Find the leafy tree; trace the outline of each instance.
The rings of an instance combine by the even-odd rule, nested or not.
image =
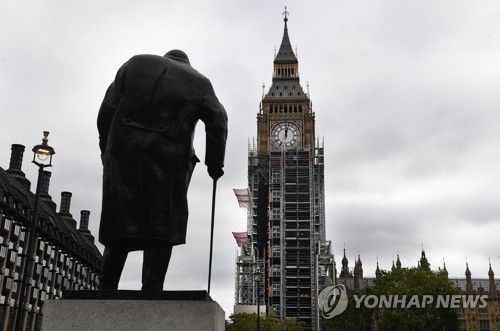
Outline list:
[[[389,330],[396,330],[400,329],[409,330],[458,330],[458,313],[457,309],[437,307],[436,302],[438,295],[449,296],[458,294],[457,290],[449,281],[447,275],[444,271],[431,271],[428,265],[415,268],[398,268],[391,272],[382,272],[381,277],[375,279],[374,294],[379,296],[384,295],[391,295],[407,296],[405,308],[400,306],[393,308],[377,308],[373,316],[374,322],[380,329]],[[410,305],[411,295],[418,295],[418,304]],[[431,296],[433,302],[424,305],[424,296]]]
[[[279,319],[275,313],[269,313],[268,316],[261,315],[260,322],[260,329],[263,331],[303,331],[303,323],[294,318]],[[248,313],[241,313],[239,314],[231,314],[229,317],[229,321],[226,321],[226,331],[253,331],[257,330],[257,313],[250,314]]]
[[[435,307],[438,294],[444,296],[458,294],[457,290],[449,281],[445,272],[441,271],[432,271],[426,265],[415,268],[397,268],[390,272],[382,271],[380,276],[375,279],[375,285],[353,294],[350,293],[347,309],[343,313],[329,320],[321,319],[322,330],[360,330],[402,330],[406,331],[419,330],[458,330],[458,310],[450,308]],[[357,296],[358,302],[363,295],[367,298],[372,295],[378,298],[398,295],[399,301],[406,294],[406,299],[398,304],[387,307],[383,304],[371,305],[367,308],[364,301],[357,307],[353,295]],[[432,303],[423,304],[425,296],[432,296]],[[410,304],[413,295],[418,296],[418,303]]]

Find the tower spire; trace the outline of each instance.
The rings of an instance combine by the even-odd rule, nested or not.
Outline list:
[[[444,256],[443,258],[443,271],[446,276],[447,278],[448,276],[448,270],[447,272]]]
[[[488,274],[489,278],[489,284],[490,296],[494,297],[494,299],[497,295],[497,288],[494,277],[494,273],[491,266],[491,261],[489,261],[489,270]]]
[[[471,294],[473,291],[473,286],[471,276],[471,272],[470,272],[467,260],[466,258],[466,269],[465,273],[466,277],[466,293]]]
[[[379,267],[378,258],[377,256],[376,268],[375,272],[376,278],[379,278],[382,274],[380,269]]]
[[[294,64],[299,63],[293,51],[288,33],[288,29],[287,25],[289,12],[285,6],[285,11],[283,12],[284,20],[284,31],[282,41],[277,54],[275,57],[274,63]]]

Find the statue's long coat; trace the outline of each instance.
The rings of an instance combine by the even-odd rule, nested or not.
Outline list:
[[[104,171],[103,176],[103,198],[99,240],[104,245],[123,243],[134,249],[140,249],[152,245],[176,245],[185,243],[188,214],[187,190],[195,164],[199,161],[192,146],[195,127],[198,119],[205,123],[206,139],[205,165],[223,167],[227,132],[227,114],[219,102],[208,79],[192,68],[187,60],[175,57],[150,55],[138,55],[133,57],[120,68],[114,81],[108,89],[99,111],[98,126]]]

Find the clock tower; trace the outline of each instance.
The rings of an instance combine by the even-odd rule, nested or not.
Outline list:
[[[300,85],[298,59],[291,46],[288,30],[288,11],[284,10],[284,32],[280,47],[274,58],[271,88],[263,96],[257,116],[257,143],[250,147],[248,158],[248,212],[247,237],[245,242],[240,241],[240,251],[236,263],[236,280],[235,313],[251,311],[257,304],[268,312],[273,312],[281,318],[293,317],[305,323],[305,330],[315,330],[319,329],[318,295],[323,288],[334,283],[334,264],[331,252],[331,242],[326,240],[325,228],[324,165],[324,148],[315,138],[315,117],[309,96]],[[264,275],[262,282],[254,282],[252,275],[256,272]]]
[[[288,13],[285,9],[284,32],[280,48],[274,59],[273,66],[273,78],[271,87],[268,92],[263,98],[257,124],[258,130],[258,151],[263,153],[271,151],[279,151],[283,149],[304,148],[310,148],[314,143],[314,114],[311,109],[309,96],[303,90],[300,84],[298,60],[291,46],[287,25],[288,19]]]

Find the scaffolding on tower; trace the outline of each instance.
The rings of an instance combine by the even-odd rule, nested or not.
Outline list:
[[[257,246],[256,219],[254,219],[255,207],[255,203],[254,194],[258,194],[259,176],[252,176],[252,180],[249,179],[249,187],[246,189],[233,189],[237,198],[239,206],[247,209],[247,231],[243,232],[233,233],[238,245],[238,252],[236,258],[235,287],[235,311],[246,312],[251,312],[258,302],[263,303],[265,299],[265,286],[261,286],[257,289],[257,285],[254,281],[254,273],[258,271],[263,272],[266,270],[265,263],[265,256],[260,254]],[[249,169],[254,167],[258,170],[258,159],[255,150],[255,145],[253,148],[249,146]],[[249,174],[254,173],[249,170]]]

